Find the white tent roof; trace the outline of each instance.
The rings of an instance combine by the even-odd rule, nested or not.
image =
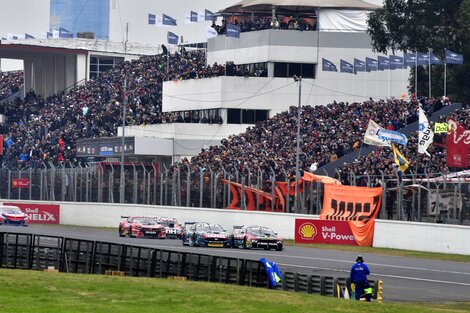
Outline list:
[[[323,8],[354,9],[373,10],[382,7],[362,0],[244,0],[222,11],[230,11],[235,9],[248,11],[249,10],[255,10],[270,9],[274,6],[279,7],[284,7],[297,8],[302,7],[307,8]]]

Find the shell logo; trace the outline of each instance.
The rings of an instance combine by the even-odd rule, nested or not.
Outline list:
[[[316,226],[311,223],[308,222],[303,224],[299,227],[299,233],[301,237],[301,239],[311,240],[314,239],[314,238],[317,233],[317,231]]]
[[[13,182],[13,186],[17,186],[18,184],[18,183],[15,179]]]

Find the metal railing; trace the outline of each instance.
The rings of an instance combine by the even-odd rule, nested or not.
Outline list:
[[[188,280],[214,282],[266,288],[270,287],[267,275],[263,263],[259,261],[161,249],[115,243],[33,234],[0,232],[0,268],[43,270],[52,267],[62,272],[88,274],[104,274],[108,271],[122,272],[129,276],[169,278],[173,276],[182,277]],[[311,275],[288,272],[284,272],[282,282],[274,289],[337,297],[337,285],[343,289],[349,287],[350,283],[348,278]],[[377,281],[369,281],[374,289],[373,298],[377,299]]]
[[[320,214],[322,207],[324,186],[320,183],[303,183],[299,196],[300,209],[295,208],[294,196],[290,195],[289,181],[285,173],[277,174],[272,169],[267,173],[260,170],[229,173],[224,167],[218,171],[209,166],[193,168],[183,165],[168,168],[164,166],[159,170],[154,165],[150,167],[138,163],[131,166],[126,166],[124,178],[124,203],[211,208],[228,208],[233,198],[229,185],[223,181],[242,184],[242,195],[247,186],[264,191],[274,198],[275,192],[271,179],[288,183],[287,194],[285,198],[285,212],[293,212],[307,214]],[[457,224],[470,224],[470,180],[460,177],[449,179],[438,179],[445,174],[411,174],[389,176],[357,175],[353,172],[345,173],[337,172],[335,176],[347,185],[364,186],[383,186],[382,208],[377,218],[414,221],[437,222]],[[75,166],[68,164],[55,167],[51,164],[44,164],[43,168],[31,169],[10,169],[4,168],[0,170],[0,180],[4,182],[0,187],[0,198],[15,200],[30,200],[119,203],[120,197],[120,166],[104,166],[98,163],[90,167]],[[26,188],[15,188],[14,182],[18,179],[28,179],[30,183]],[[256,210],[264,210],[259,194],[254,197]],[[246,198],[241,196],[240,205],[242,210],[247,208]]]

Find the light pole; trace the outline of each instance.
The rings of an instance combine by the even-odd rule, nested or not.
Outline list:
[[[294,75],[294,82],[298,82],[299,90],[298,100],[297,119],[297,124],[296,147],[296,171],[295,194],[295,199],[294,197],[295,205],[295,210],[296,212],[300,212],[300,207],[298,199],[299,199],[298,188],[298,184],[300,180],[299,162],[300,150],[300,128],[301,106],[301,87],[302,77],[297,77],[297,75]]]
[[[127,83],[127,74],[125,74],[124,81],[124,96],[122,102],[123,102],[122,111],[123,109],[122,116],[122,128],[121,149],[121,162],[120,171],[121,169],[120,178],[120,203],[124,203],[125,183],[124,163],[125,145],[125,123],[126,117]]]

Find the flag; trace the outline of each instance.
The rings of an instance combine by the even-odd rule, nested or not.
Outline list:
[[[185,24],[192,23],[198,22],[198,13],[194,11],[190,11],[185,17]]]
[[[378,56],[378,70],[382,71],[390,68],[390,63],[389,58],[382,56]]]
[[[25,39],[35,39],[35,37],[27,33],[25,33],[24,37],[25,35]]]
[[[381,127],[371,119],[369,122],[367,129],[365,133],[363,141],[366,144],[378,146],[385,146],[390,147],[390,143],[383,139],[380,139],[378,135],[379,131],[384,129]]]
[[[358,72],[365,72],[366,70],[366,66],[365,62],[357,59],[354,59],[354,67],[355,75]]]
[[[403,173],[405,172],[409,165],[409,161],[404,157],[395,145],[393,145],[392,148],[393,148],[394,160],[395,163]]]
[[[171,26],[177,26],[176,20],[173,18],[165,14],[162,14],[162,25]]]
[[[394,55],[390,55],[389,58],[389,60],[390,70],[401,69],[403,68],[403,64],[404,60],[403,57],[398,56]]]
[[[463,64],[463,55],[455,53],[451,51],[446,49],[445,52],[445,63],[450,64]]]
[[[217,31],[213,28],[211,26],[207,26],[206,29],[206,38],[210,39],[211,38],[217,37],[218,35]]]
[[[377,60],[370,58],[366,58],[366,71],[369,72],[373,71],[377,71],[377,62],[378,64]]]
[[[437,134],[443,133],[447,133],[448,129],[448,124],[444,122],[445,123],[435,123],[434,129],[434,133]]]
[[[434,54],[431,51],[430,53],[431,65],[440,65],[444,64],[444,62]]]
[[[404,53],[404,68],[408,68],[406,67],[410,66],[414,67],[416,64],[416,54],[414,53]]]
[[[419,52],[417,54],[417,65],[429,65],[429,53],[425,53]]]
[[[156,23],[156,15],[152,14],[148,14],[148,24],[151,25],[155,25]]]
[[[168,44],[178,45],[178,41],[179,37],[175,34],[171,32],[168,31],[167,34],[167,40]]]
[[[214,17],[214,14],[210,11],[206,9],[205,8],[204,15],[204,21],[213,21]]]
[[[468,135],[466,135],[467,130],[455,120],[449,118],[448,122],[447,143],[447,167],[461,167],[465,168],[469,166],[470,139]]]
[[[226,27],[226,37],[231,37],[238,38],[240,37],[240,33],[241,31],[239,26],[232,24],[227,24]]]
[[[58,38],[73,38],[73,33],[64,28],[60,27],[59,26],[58,33]]]
[[[336,72],[338,71],[336,65],[331,62],[330,61],[323,58],[322,59],[322,71],[331,71]]]
[[[418,153],[423,153],[430,157],[430,155],[427,151],[428,146],[433,143],[434,134],[431,128],[428,120],[421,106],[419,106],[419,116],[418,139]]]
[[[341,59],[340,62],[340,72],[349,73],[353,74],[354,73],[354,69],[353,65]]]

